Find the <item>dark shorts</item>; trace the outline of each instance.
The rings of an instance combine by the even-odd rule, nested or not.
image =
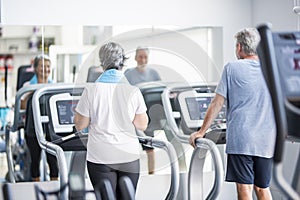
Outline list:
[[[246,155],[228,154],[227,162],[227,166],[226,181],[230,182],[234,182],[244,184],[253,184],[261,188],[265,188],[269,187],[272,171],[272,167],[273,159],[271,158],[266,158]]]
[[[143,131],[145,132],[139,132],[138,135],[139,136],[145,137],[144,136],[154,137],[154,133],[153,132],[155,131]],[[150,150],[154,150],[154,148],[143,144],[141,144],[143,150],[146,151]]]

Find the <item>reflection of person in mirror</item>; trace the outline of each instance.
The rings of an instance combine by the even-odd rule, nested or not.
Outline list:
[[[37,84],[49,83],[53,83],[53,81],[50,77],[51,71],[51,61],[49,56],[42,54],[35,56],[33,63],[33,66],[35,74],[31,79],[23,84],[23,86]],[[26,108],[26,105],[28,94],[22,96],[21,104],[21,108],[24,109]]]
[[[136,52],[135,59],[138,65],[134,68],[129,69],[125,71],[125,75],[130,84],[135,85],[141,83],[155,81],[160,81],[161,79],[157,71],[151,68],[147,68],[149,53],[150,53],[148,48],[146,47],[137,47]],[[154,153],[154,149],[150,147],[147,147],[142,145],[144,151],[145,150],[146,151],[148,159],[148,170],[149,174],[153,174],[154,172],[155,164]],[[149,136],[153,136],[153,134],[151,135],[147,135]]]
[[[160,81],[161,79],[157,71],[151,68],[147,67],[149,54],[150,53],[148,48],[146,47],[138,47],[136,50],[135,61],[136,59],[137,64],[138,65],[134,68],[129,69],[125,71],[125,75],[130,84],[134,85],[145,82],[156,81]]]
[[[236,53],[237,61],[230,62],[224,67],[221,79],[216,89],[216,95],[209,106],[202,126],[200,130],[191,134],[190,139],[190,144],[195,147],[195,139],[204,137],[207,131],[226,101],[227,109],[226,123],[227,121],[226,140],[227,166],[226,177],[226,181],[236,183],[237,192],[239,200],[246,199],[252,199],[252,192],[254,188],[257,199],[270,200],[272,199],[269,187],[271,178],[272,167],[276,134],[276,127],[270,94],[263,76],[256,50],[257,45],[259,41],[259,35],[256,29],[243,29],[236,34]]]
[[[35,129],[33,124],[32,109],[31,105],[26,112],[27,116],[26,115],[25,130],[25,135],[27,146],[30,152],[31,158],[31,175],[33,181],[40,181],[40,171],[41,149],[36,138]],[[27,85],[46,83],[54,83],[50,77],[51,69],[51,61],[48,55],[41,54],[41,55],[36,56],[33,62],[34,72],[35,70],[35,75],[29,81],[24,83],[24,86]],[[49,165],[50,173],[50,180],[58,180],[58,167],[56,157],[48,153],[47,154],[47,161]],[[22,108],[27,108],[27,100],[29,95],[23,95],[21,103]],[[49,136],[50,135],[46,134],[46,140],[50,140]]]
[[[87,166],[89,175],[94,188],[101,189],[104,182],[108,180],[110,182],[117,199],[123,199],[119,180],[123,177],[128,177],[131,181],[135,189],[139,178],[140,166],[139,161],[140,155],[139,148],[140,148],[138,139],[136,136],[135,128],[144,131],[147,127],[148,121],[148,117],[146,113],[147,108],[140,90],[135,86],[130,85],[121,71],[126,58],[123,49],[118,43],[110,42],[101,47],[99,53],[100,61],[104,71],[94,84],[86,86],[76,108],[75,122],[75,126],[78,131],[88,127],[89,130],[87,148]]]

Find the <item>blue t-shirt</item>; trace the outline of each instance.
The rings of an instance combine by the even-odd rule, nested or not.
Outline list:
[[[261,70],[259,61],[253,60],[244,59],[228,63],[224,68],[221,79],[216,89],[216,93],[221,95],[227,99],[227,125],[226,148],[226,153],[231,154],[239,154],[257,156],[269,158],[273,156],[276,136],[276,128],[271,99],[266,83]]]
[[[36,73],[29,81],[30,86],[31,85],[38,84],[38,81]],[[48,83],[53,83],[53,80],[49,78],[48,79]]]
[[[125,71],[125,75],[128,81],[131,85],[135,85],[140,83],[154,81],[160,81],[161,79],[159,75],[156,70],[155,70],[151,68],[146,68],[144,72],[141,72],[136,69],[136,66],[135,68],[129,69]]]

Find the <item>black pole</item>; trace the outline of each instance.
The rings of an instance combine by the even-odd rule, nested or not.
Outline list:
[[[4,75],[5,81],[4,95],[5,97],[5,106],[8,107],[7,96],[7,95],[8,79],[7,81],[8,77],[8,67],[6,63],[5,65],[5,77]]]
[[[73,65],[73,72],[72,70],[73,76],[73,84],[75,82],[75,78],[76,70],[76,65]]]

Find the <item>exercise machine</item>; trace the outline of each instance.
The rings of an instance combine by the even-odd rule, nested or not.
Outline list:
[[[300,32],[272,32],[269,24],[258,26],[258,29],[261,39],[258,49],[258,53],[261,63],[262,70],[271,94],[277,130],[276,142],[274,156],[274,164],[273,175],[275,183],[284,194],[288,199],[300,200],[300,156],[298,152],[298,159],[292,182],[290,185],[283,176],[283,161],[285,141],[287,139],[295,142],[299,142],[300,136],[300,70]]]
[[[183,143],[188,143],[189,135],[197,130],[201,127],[207,109],[211,101],[215,94],[212,92],[216,86],[207,84],[201,85],[180,85],[170,85],[166,88],[164,90],[162,94],[162,101],[168,125],[176,138]],[[215,169],[215,173],[213,186],[209,193],[205,199],[216,199],[218,196],[221,190],[223,179],[223,166],[220,153],[215,143],[220,144],[225,144],[226,140],[226,107],[224,106],[220,112],[215,122],[204,138],[197,139],[196,143],[196,147],[192,155],[190,166],[188,173],[188,184],[187,194],[182,198],[193,199],[204,199],[203,190],[203,170],[205,158],[208,151],[211,154]],[[185,180],[181,180],[181,186],[185,187]]]
[[[56,156],[59,164],[60,184],[62,186],[68,184],[68,174],[64,151],[68,150],[85,151],[86,149],[87,134],[75,134],[73,130],[74,123],[73,122],[73,112],[79,98],[85,85],[51,84],[38,90],[34,93],[32,102],[35,128],[40,147],[49,153]],[[161,148],[166,151],[170,159],[171,171],[171,185],[166,199],[176,199],[179,187],[178,168],[178,163],[176,157],[176,153],[173,147],[170,143],[146,137],[139,138],[139,142],[149,146]],[[43,126],[48,124],[50,136],[54,140],[50,141],[45,140]],[[68,198],[69,191],[67,187],[61,194],[64,198]],[[41,100],[45,101],[43,103],[46,109],[46,114],[41,112]],[[85,165],[85,159],[76,160],[76,166],[83,164]]]

